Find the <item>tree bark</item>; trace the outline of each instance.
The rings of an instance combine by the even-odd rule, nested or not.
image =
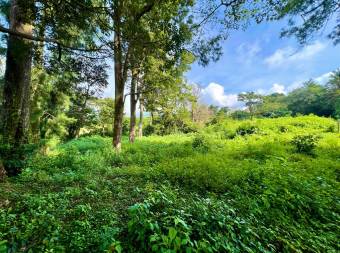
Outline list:
[[[114,0],[114,13],[113,17],[114,25],[114,58],[115,80],[115,109],[113,129],[113,145],[115,149],[119,152],[121,148],[122,129],[124,112],[124,91],[130,55],[130,50],[131,48],[128,43],[127,47],[125,54],[125,60],[123,60],[123,53],[122,22],[124,18],[122,11],[124,8],[122,0]],[[156,1],[149,1],[132,19],[133,23],[138,23],[141,18],[155,7]],[[126,46],[126,43],[123,44]]]
[[[2,123],[3,138],[4,142],[14,145],[20,145],[28,141],[28,135],[30,112],[30,92],[31,78],[32,56],[32,42],[10,34],[7,43],[6,69],[5,74],[4,95],[2,119],[3,125]],[[31,36],[33,33],[33,28],[27,14],[29,11],[20,7],[17,0],[11,0],[10,17],[10,27],[12,30],[27,34]]]
[[[138,128],[138,136],[139,138],[143,137],[143,123],[144,107],[144,101],[141,95],[139,102],[140,102],[139,107],[140,105],[140,114]]]
[[[154,114],[152,110],[150,113],[151,120],[150,121],[150,125],[153,125],[154,123]]]
[[[122,128],[124,112],[124,91],[125,81],[123,75],[123,59],[121,29],[120,4],[120,0],[115,0],[115,11],[114,22],[115,26],[114,37],[114,60],[115,82],[115,108],[113,128],[113,146],[116,150],[120,152],[121,148]]]
[[[132,72],[131,84],[130,95],[130,124],[129,139],[130,143],[134,143],[135,139],[136,125],[136,116],[137,100],[136,87],[138,75],[138,72],[135,68]]]
[[[45,80],[42,78],[45,73],[44,68],[44,42],[40,41],[35,45],[33,55],[33,67],[36,69],[39,76],[35,81],[31,80],[31,90],[30,115],[31,113],[30,128],[31,138],[32,142],[37,143],[40,141],[41,134],[40,130],[43,128],[41,126],[42,122],[42,116],[44,115],[37,116],[37,112],[38,114],[40,110],[35,108],[39,108],[38,103],[41,96],[41,92],[44,88]],[[38,35],[42,38],[44,38],[45,31],[46,27],[45,23],[41,23],[38,30]]]

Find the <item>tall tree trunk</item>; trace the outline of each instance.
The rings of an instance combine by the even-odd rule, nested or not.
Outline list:
[[[121,69],[121,61],[117,59],[115,59],[115,111],[114,115],[113,134],[113,145],[116,150],[120,150],[121,148],[122,128],[124,112],[124,81],[122,80]],[[120,53],[116,53],[118,51],[116,51],[115,50],[115,55]],[[115,58],[120,58],[116,56],[115,56]]]
[[[251,120],[253,120],[254,112],[253,108],[251,105],[249,108],[250,116]]]
[[[196,117],[196,103],[192,102],[191,107],[191,118],[192,122],[195,122],[196,120],[195,115]]]
[[[33,65],[36,72],[39,76],[36,80],[32,79],[31,87],[31,98],[30,107],[31,105],[30,112],[31,116],[30,125],[31,140],[35,143],[38,143],[42,136],[41,131],[43,122],[42,121],[41,109],[38,104],[41,97],[41,92],[44,88],[45,82],[44,78],[42,78],[45,73],[44,68],[44,42],[38,42],[34,48],[33,59]],[[38,36],[44,38],[46,28],[44,23],[39,25]]]
[[[7,47],[6,65],[4,91],[3,111],[2,122],[3,140],[7,143],[16,145],[20,145],[28,141],[28,134],[30,111],[30,92],[31,76],[32,54],[32,42],[26,40],[22,38],[13,35],[9,35]],[[28,16],[29,10],[23,8],[18,4],[18,0],[11,0],[10,17],[10,28],[13,30],[31,35],[33,28]]]
[[[137,82],[138,72],[135,68],[134,70],[133,68],[131,81],[130,98],[130,126],[129,139],[130,143],[134,143],[135,139],[136,125],[136,115],[137,101],[136,86]]]
[[[115,151],[120,151],[121,147],[122,132],[122,128],[124,112],[124,90],[125,82],[123,66],[123,59],[121,29],[120,4],[120,0],[115,0],[115,11],[114,9],[115,16],[114,25],[115,23],[114,42],[114,60],[115,82],[115,108],[113,128],[113,147],[117,150]]]
[[[140,105],[140,114],[138,128],[138,136],[139,138],[143,137],[143,123],[144,107],[144,101],[141,95],[139,102],[140,102],[139,107]]]

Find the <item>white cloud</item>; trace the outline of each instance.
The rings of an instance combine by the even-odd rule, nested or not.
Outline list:
[[[238,101],[238,95],[236,94],[231,94],[225,93],[225,90],[223,86],[219,84],[215,83],[210,83],[206,88],[202,89],[201,93],[202,95],[201,97],[203,102],[217,106],[224,107],[224,106],[236,109],[241,109],[245,106],[244,105],[243,103]],[[267,89],[258,89],[256,92],[263,95],[267,95],[271,94],[276,93],[286,94],[287,92],[285,86],[277,83],[274,83],[271,88]]]
[[[284,85],[278,83],[274,83],[271,88],[267,89],[259,89],[255,92],[262,95],[267,95],[275,93],[284,94],[286,94],[287,93],[286,88]]]
[[[238,101],[238,95],[236,94],[226,94],[223,86],[219,84],[215,83],[210,83],[207,87],[202,90],[202,98],[207,104],[211,104],[224,107],[225,106],[232,108],[236,108],[242,105],[243,104]]]
[[[318,77],[314,78],[314,80],[318,83],[323,85],[327,83],[329,80],[332,74],[332,72],[327,72],[329,73],[326,73]]]
[[[286,89],[287,93],[288,93],[294,90],[303,86],[303,83],[306,81],[296,81],[294,82],[288,86],[287,87]]]
[[[254,42],[256,43],[243,43],[241,44],[237,47],[238,61],[243,63],[250,64],[262,49],[259,44],[259,42]]]
[[[293,48],[292,47],[288,47],[276,50],[271,56],[267,57],[264,61],[268,66],[272,67],[276,67],[281,66],[285,64],[290,64],[303,61],[310,59],[314,56],[319,53],[327,47],[327,45],[318,41],[317,40],[314,44],[308,45],[301,50],[297,51]]]
[[[328,72],[326,73],[314,78],[310,78],[319,84],[324,85],[326,84],[331,76],[332,72]],[[293,90],[302,87],[305,82],[309,80],[297,80],[287,87],[287,92],[291,92]]]
[[[281,84],[275,83],[269,90],[259,89],[257,92],[264,95],[275,93],[287,94],[288,93],[298,88],[302,87],[306,80],[298,80],[294,82],[287,86]],[[327,83],[332,74],[332,72],[328,72],[312,79],[315,81],[319,84],[324,85]]]
[[[286,93],[285,88],[285,87],[286,86],[277,83],[273,84],[273,85],[269,91],[270,94],[275,93],[284,94]]]

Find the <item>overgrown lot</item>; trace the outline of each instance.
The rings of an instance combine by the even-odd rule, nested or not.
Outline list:
[[[339,252],[340,216],[339,209],[340,137],[335,120],[311,116],[293,118],[261,119],[250,121],[235,121],[229,120],[207,127],[197,134],[146,137],[131,145],[126,142],[121,154],[116,154],[112,149],[110,139],[95,136],[83,138],[59,145],[45,152],[39,151],[27,162],[26,169],[19,177],[7,179],[0,184],[0,252],[245,252]]]

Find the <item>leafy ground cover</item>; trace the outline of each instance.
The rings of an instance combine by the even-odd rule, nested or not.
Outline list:
[[[304,116],[295,118],[259,119],[251,121],[238,121],[228,120],[208,126],[199,133],[195,134],[145,137],[132,144],[125,143],[122,153],[117,154],[111,149],[111,139],[95,136],[78,139],[35,154],[27,163],[26,168],[19,177],[8,179],[0,184],[0,252],[339,252],[340,217],[339,208],[340,139],[335,120],[313,116]]]

